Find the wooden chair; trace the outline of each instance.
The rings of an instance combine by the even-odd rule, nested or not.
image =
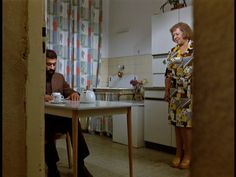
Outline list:
[[[72,168],[73,160],[72,148],[71,139],[69,132],[65,132],[67,133],[62,134],[64,133],[57,133],[56,136],[56,140],[59,139],[65,139],[66,141],[66,146],[67,154],[68,164],[69,168]]]

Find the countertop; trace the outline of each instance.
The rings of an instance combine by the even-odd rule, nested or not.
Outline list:
[[[94,91],[96,96],[102,96],[101,98],[97,97],[97,99],[99,98],[101,100],[111,100],[109,101],[115,100],[119,100],[117,101],[121,100],[120,97],[127,96],[131,96],[133,97],[128,99],[130,99],[134,98],[135,91],[134,88],[115,88],[105,87],[102,87],[98,88],[93,88],[93,92]],[[114,96],[116,97],[113,97]]]
[[[93,88],[93,91],[98,92],[114,92],[129,91],[134,91],[134,88],[115,88],[105,87],[102,87],[98,88]],[[145,89],[143,90],[165,90],[165,87],[148,86],[144,87],[146,86],[142,87]]]
[[[135,89],[133,88],[115,88],[105,87],[101,87],[99,88],[93,88],[93,91],[98,92],[110,92],[119,91],[117,92],[122,91],[132,91]]]
[[[144,87],[144,90],[165,90],[165,87],[154,87],[156,86],[152,87],[154,86],[150,86],[148,87]]]

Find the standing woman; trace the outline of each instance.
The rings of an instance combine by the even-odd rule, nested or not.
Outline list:
[[[193,59],[193,40],[192,42],[193,34],[192,29],[186,23],[180,22],[171,27],[170,31],[172,36],[172,40],[176,43],[176,46],[169,52],[167,61],[168,61],[165,77],[165,100],[169,102],[169,113],[168,118],[171,124],[175,126],[176,142],[176,154],[174,159],[172,160],[171,165],[172,167],[186,169],[184,168],[189,168],[190,164],[191,156],[192,130],[192,92],[191,94],[192,86],[192,81]]]

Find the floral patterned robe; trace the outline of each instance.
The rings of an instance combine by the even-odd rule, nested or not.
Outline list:
[[[192,127],[192,91],[191,93],[192,87],[192,82],[193,60],[193,41],[189,40],[188,46],[187,50],[183,53],[181,53],[181,49],[180,51],[178,44],[173,48],[171,50],[168,55],[167,62],[168,62],[165,76],[167,77],[171,77],[170,95],[169,110],[169,114],[168,118],[171,124],[175,125],[179,127]]]

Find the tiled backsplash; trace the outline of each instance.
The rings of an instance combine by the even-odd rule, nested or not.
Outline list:
[[[108,86],[108,80],[109,76],[112,76],[117,75],[117,74],[119,70],[118,66],[120,65],[124,65],[124,67],[123,74],[126,75],[133,74],[138,76],[138,80],[148,79],[148,83],[144,86],[148,86],[152,84],[152,55],[140,55],[138,56],[133,56],[116,58],[104,59],[102,59],[101,68],[101,72],[100,70],[101,76],[101,81],[99,86],[103,87]]]

